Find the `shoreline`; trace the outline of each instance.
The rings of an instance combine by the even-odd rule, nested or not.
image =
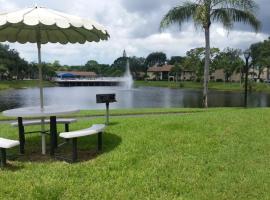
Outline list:
[[[13,80],[9,81],[5,80],[1,80],[0,83],[0,91],[4,90],[13,89],[22,89],[38,87],[39,85],[39,80]],[[43,81],[43,86],[46,87],[52,87],[56,86],[53,82],[47,81]]]
[[[198,82],[188,82],[190,81],[183,82],[179,82],[157,81],[134,81],[134,86],[137,87],[143,86],[144,87],[159,87],[177,89],[195,89],[199,90],[203,89],[203,87],[202,83]],[[39,81],[37,80],[16,80],[8,81],[4,80],[6,81],[0,81],[0,91],[4,90],[13,89],[22,89],[38,87],[39,85]],[[209,82],[209,90],[238,92],[244,91],[244,87],[243,83],[240,87],[240,83],[233,83],[213,82]],[[270,93],[270,84],[266,83],[253,83],[252,85],[251,92],[261,92]],[[54,82],[48,81],[43,81],[43,86],[46,87],[55,87],[57,86]]]
[[[148,87],[162,87],[176,89],[199,89],[199,90],[203,89],[203,87],[202,83],[198,82],[188,82],[190,81],[182,82],[178,82],[158,81],[135,81],[134,84],[137,87],[143,86]],[[209,90],[221,91],[234,92],[239,92],[244,91],[244,84],[240,85],[240,83],[234,83],[214,82],[209,82]],[[270,93],[270,84],[266,83],[252,83],[251,92],[261,92]]]

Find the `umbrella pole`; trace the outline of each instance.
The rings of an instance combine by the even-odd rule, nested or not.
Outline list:
[[[37,44],[38,52],[38,63],[39,75],[39,79],[40,95],[40,106],[42,110],[44,109],[43,92],[43,78],[42,73],[41,56],[41,44],[38,40]],[[42,144],[42,154],[45,155],[46,153],[46,144],[45,127],[45,119],[43,118],[41,118],[41,128]]]
[[[42,72],[41,57],[41,43],[39,42],[37,42],[38,52],[38,63],[39,75],[39,79],[40,95],[40,106],[42,110],[44,108],[43,93],[43,82],[42,84],[43,80]]]

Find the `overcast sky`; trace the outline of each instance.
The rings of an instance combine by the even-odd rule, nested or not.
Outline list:
[[[111,37],[108,41],[97,43],[88,43],[81,45],[74,45],[47,44],[42,46],[42,61],[51,62],[55,60],[59,60],[61,64],[76,65],[84,64],[89,60],[96,60],[100,63],[111,64],[116,58],[121,56],[124,49],[126,49],[128,56],[139,56],[146,57],[149,53],[157,51],[162,51],[166,53],[168,57],[178,55],[183,55],[192,48],[204,46],[204,35],[202,31],[193,29],[192,22],[185,24],[180,31],[177,27],[173,27],[163,33],[159,32],[159,22],[169,9],[178,4],[181,4],[182,0],[38,0],[34,1],[20,0],[0,0],[0,11],[9,11],[32,6],[35,4],[86,18],[92,19],[103,25],[108,31]],[[218,24],[213,24],[211,31],[211,46],[222,49],[229,47],[244,49],[248,48],[252,43],[264,40],[270,36],[270,0],[256,0],[260,7],[257,15],[263,24],[262,32],[255,34],[248,26],[236,25],[233,30],[228,33]],[[27,43],[23,45],[17,43],[10,44],[11,48],[17,49],[22,57],[29,61],[37,61],[37,54],[36,45]]]

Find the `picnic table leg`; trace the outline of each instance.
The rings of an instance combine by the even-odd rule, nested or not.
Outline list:
[[[23,154],[24,154],[25,150],[24,152],[25,137],[24,130],[23,121],[22,117],[18,117],[18,125],[19,135],[20,149],[20,153]]]
[[[104,124],[109,125],[109,104],[110,103],[106,102],[106,123]]]
[[[77,161],[78,156],[77,147],[77,138],[73,138],[72,141],[72,161],[73,163]]]
[[[57,131],[56,116],[51,116],[50,119],[50,155],[53,156],[54,154],[55,148],[57,148]]]
[[[69,124],[66,123],[65,126],[65,132],[69,132]]]
[[[6,165],[6,149],[1,148],[1,167],[5,167]]]

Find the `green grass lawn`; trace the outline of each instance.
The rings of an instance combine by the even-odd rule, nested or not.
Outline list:
[[[203,88],[203,84],[199,82],[178,82],[158,81],[136,81],[135,84],[137,86],[142,86],[161,87],[178,88],[197,89],[201,89]],[[244,86],[239,83],[226,83],[214,82],[210,82],[209,85],[209,89],[225,91],[242,91],[244,90]],[[270,92],[270,84],[264,83],[253,83],[252,91],[261,92]]]
[[[26,155],[10,162],[9,168],[0,171],[0,199],[148,199],[201,199],[227,199],[231,200],[236,199],[269,199],[270,193],[270,155],[270,137],[269,133],[270,127],[269,119],[270,115],[270,109],[210,109],[206,111],[182,115],[172,115],[168,114],[156,116],[152,115],[133,117],[115,117],[111,119],[111,124],[106,130],[104,137],[104,152],[98,155],[93,150],[96,146],[96,136],[81,138],[78,145],[80,149],[79,156],[84,160],[76,164],[69,164],[51,159],[40,155],[40,137],[36,135],[26,135]],[[0,136],[17,139],[17,130],[8,125],[0,124]],[[82,120],[71,126],[72,130],[84,128],[94,123],[102,123],[104,119],[99,118],[90,120]],[[17,153],[16,148],[10,152]],[[68,153],[66,148],[63,153]]]
[[[12,81],[0,81],[0,90],[9,89],[17,89],[33,87],[38,87],[39,85],[39,81],[37,80],[22,80],[16,81],[18,80],[14,80]],[[43,82],[44,87],[47,87],[54,86],[54,84],[50,82],[46,81]]]

